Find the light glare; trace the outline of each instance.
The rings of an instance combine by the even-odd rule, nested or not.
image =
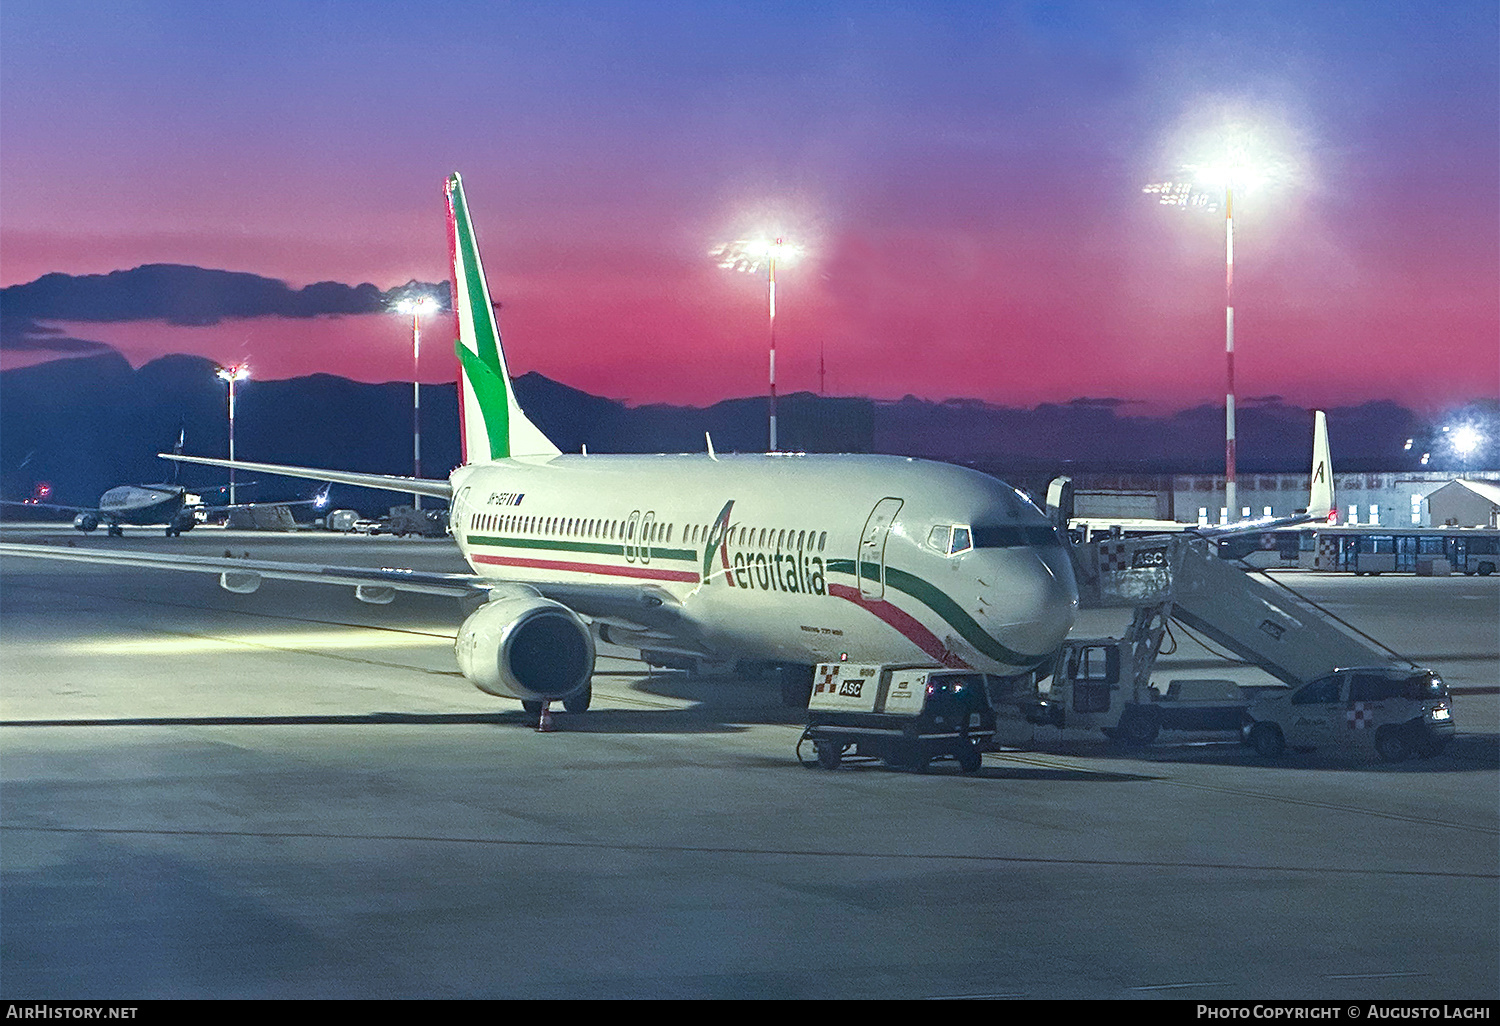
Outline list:
[[[1482,444],[1482,437],[1476,429],[1470,426],[1461,426],[1452,432],[1450,443],[1455,451],[1462,457],[1466,457]]]
[[[773,261],[780,266],[792,263],[807,252],[803,246],[786,242],[784,238],[756,238],[758,239],[737,240],[716,245],[709,250],[709,255],[715,259],[718,267],[745,273],[756,273]]]

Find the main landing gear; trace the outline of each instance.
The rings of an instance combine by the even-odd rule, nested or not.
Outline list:
[[[522,707],[529,714],[538,717],[537,731],[544,732],[553,730],[550,710],[551,700],[545,701],[522,700]],[[580,714],[590,709],[592,695],[592,687],[590,683],[582,690],[562,699],[563,708],[567,713]]]

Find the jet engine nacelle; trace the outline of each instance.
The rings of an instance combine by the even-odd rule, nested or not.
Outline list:
[[[461,672],[482,691],[499,696],[532,701],[559,700],[582,690],[589,684],[595,663],[595,645],[589,629],[575,613],[562,604],[532,594],[493,599],[466,618],[455,639],[455,654]]]
[[[100,520],[96,515],[89,513],[80,513],[73,519],[73,527],[85,533],[93,531],[99,526]]]

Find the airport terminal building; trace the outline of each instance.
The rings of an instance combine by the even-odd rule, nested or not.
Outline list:
[[[1310,485],[1308,473],[1244,473],[1237,477],[1240,511],[1223,510],[1224,475],[1122,475],[1082,473],[1074,475],[1074,515],[1080,517],[1115,517],[1216,523],[1246,515],[1285,516],[1306,505]],[[1500,469],[1465,473],[1435,471],[1334,474],[1335,492],[1340,523],[1389,527],[1430,526],[1494,527],[1500,504]]]

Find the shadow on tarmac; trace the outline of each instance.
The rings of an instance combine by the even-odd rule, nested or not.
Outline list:
[[[1492,772],[1500,768],[1500,734],[1459,734],[1436,756],[1429,758],[1413,757],[1399,763],[1384,762],[1374,753],[1327,748],[1306,752],[1288,750],[1274,759],[1264,758],[1236,740],[1209,740],[1159,741],[1145,747],[1133,747],[1102,740],[1064,740],[1053,743],[1040,742],[1029,750],[1082,758],[1132,759],[1146,763],[1220,765],[1267,771],[1286,770],[1355,771],[1389,773],[1435,773]]]

